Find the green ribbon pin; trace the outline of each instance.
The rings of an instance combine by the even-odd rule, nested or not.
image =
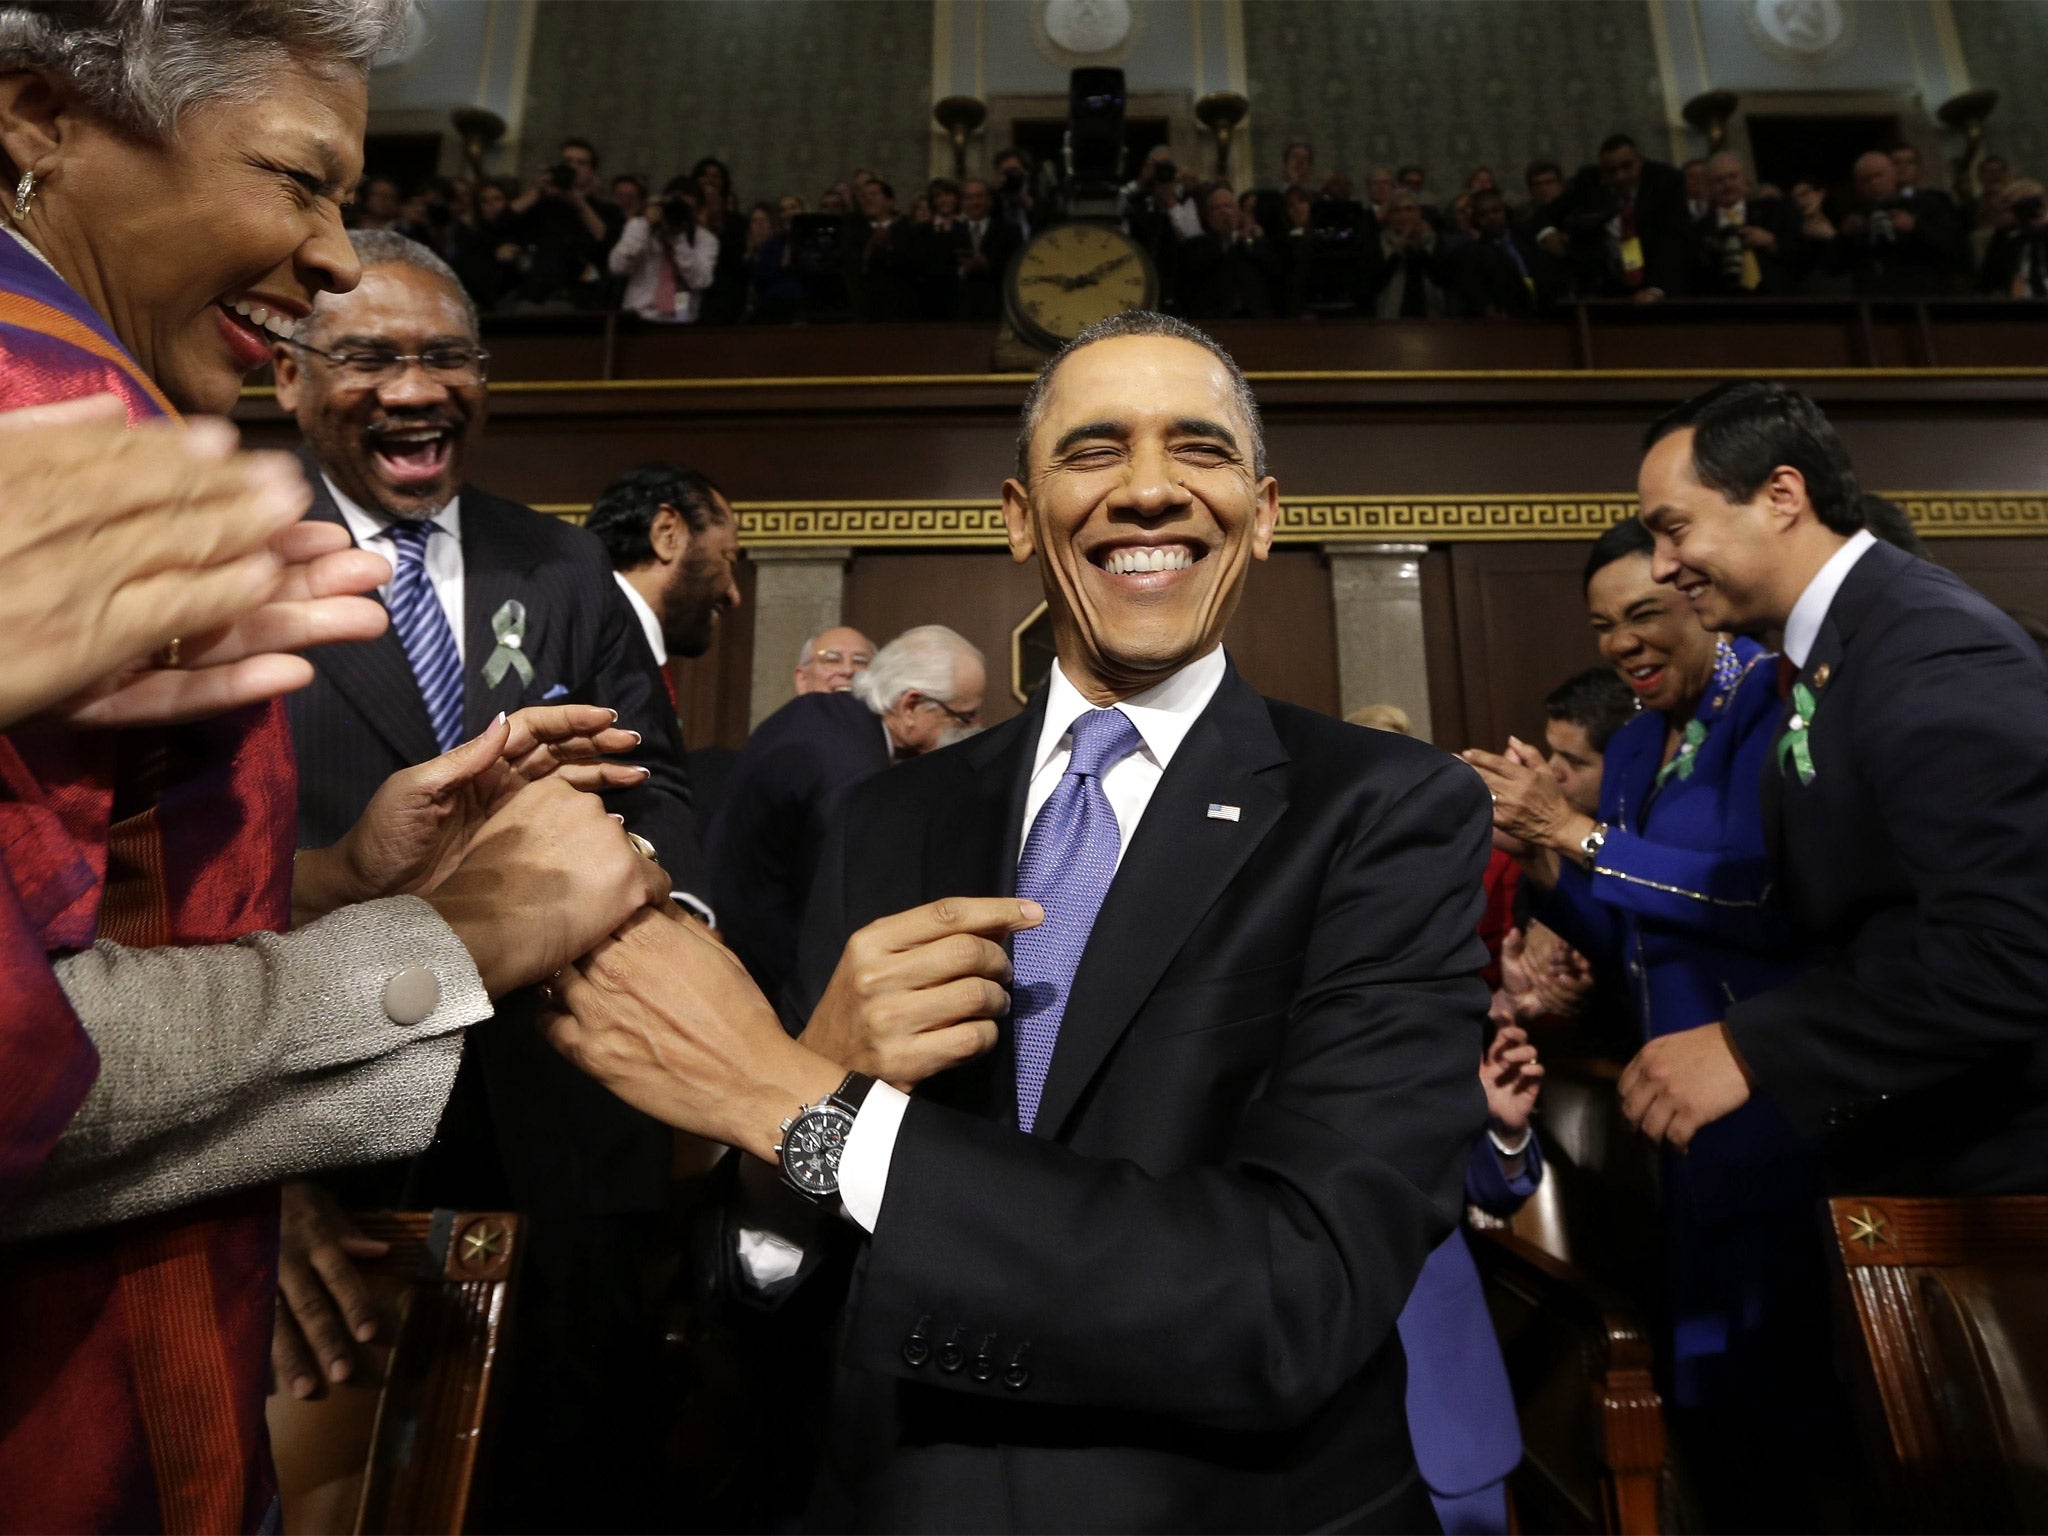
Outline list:
[[[1655,781],[1660,787],[1674,772],[1680,780],[1688,779],[1696,767],[1698,749],[1707,737],[1708,728],[1705,722],[1695,718],[1687,723],[1683,738],[1674,757],[1661,768]]]
[[[1810,785],[1817,776],[1809,740],[1809,732],[1817,706],[1816,695],[1802,682],[1795,682],[1792,689],[1794,712],[1785,731],[1776,744],[1775,755],[1781,773],[1788,757],[1796,767],[1802,787]]]
[[[523,652],[526,617],[525,605],[517,600],[508,600],[492,615],[491,624],[497,643],[482,669],[482,679],[486,687],[495,688],[509,671],[516,671],[523,685],[531,686],[535,678],[534,666]]]

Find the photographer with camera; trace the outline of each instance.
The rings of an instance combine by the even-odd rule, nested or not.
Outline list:
[[[1016,227],[1021,237],[1028,240],[1033,232],[1050,224],[1056,218],[1056,208],[1039,191],[1036,163],[1027,150],[1013,146],[996,153],[992,163],[996,212]]]
[[[1992,232],[1980,269],[1979,290],[1988,295],[2019,298],[2048,298],[2048,196],[2039,180],[2017,179],[1987,198]]]
[[[1892,156],[1882,151],[1871,151],[1857,158],[1852,171],[1854,197],[1852,209],[1836,221],[1837,235],[1828,252],[1828,268],[1851,276],[1857,294],[1898,297],[1923,297],[1944,293],[1956,268],[1957,232],[1953,224],[1952,204],[1946,209],[1927,200],[1902,198]]]
[[[1146,251],[1156,267],[1164,291],[1175,291],[1177,254],[1182,244],[1203,234],[1200,208],[1184,187],[1169,146],[1161,143],[1149,152],[1136,178],[1119,189],[1124,228]]]
[[[625,279],[622,307],[646,320],[664,324],[691,324],[700,318],[703,293],[711,286],[720,249],[720,237],[701,227],[695,185],[686,176],[670,180],[659,199],[649,203],[645,212],[627,221],[607,260],[611,274]]]
[[[1754,196],[1746,170],[1738,156],[1722,151],[1706,161],[1709,209],[1694,225],[1698,259],[1695,292],[1726,297],[1789,295],[1794,291],[1809,255],[1801,230],[1801,217],[1780,198]]]
[[[590,308],[604,307],[608,297],[603,266],[607,249],[622,235],[624,219],[603,195],[596,150],[586,139],[568,138],[560,143],[557,162],[542,170],[531,185],[511,205],[520,218],[525,272],[515,298],[531,306],[567,303]]]

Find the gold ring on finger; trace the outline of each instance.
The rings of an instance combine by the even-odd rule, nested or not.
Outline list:
[[[173,636],[159,654],[159,665],[165,669],[178,669],[181,664],[181,654],[182,642],[180,637]]]

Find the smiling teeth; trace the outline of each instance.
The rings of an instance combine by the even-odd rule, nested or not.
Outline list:
[[[298,327],[296,322],[281,314],[274,313],[261,306],[252,306],[248,300],[238,300],[231,306],[234,312],[250,321],[254,325],[288,341],[294,338]]]
[[[1105,567],[1112,575],[1136,574],[1186,569],[1194,563],[1190,551],[1182,545],[1148,548],[1127,548],[1114,551],[1106,558]]]

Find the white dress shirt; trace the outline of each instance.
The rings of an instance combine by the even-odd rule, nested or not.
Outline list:
[[[643,215],[634,216],[626,224],[606,263],[611,274],[627,278],[621,306],[646,319],[666,323],[692,323],[699,317],[699,293],[711,285],[720,245],[719,237],[699,227],[690,242],[658,240]],[[676,272],[673,313],[661,313],[657,303],[661,267],[672,258]]]
[[[624,573],[614,572],[615,579],[640,623],[657,666],[665,668],[668,658],[659,618],[651,606]]]
[[[1786,621],[1783,639],[1783,653],[1798,667],[1804,667],[1839,588],[1855,564],[1877,541],[1868,528],[1856,532],[1818,571],[1802,592]]]
[[[1116,817],[1120,837],[1119,862],[1175,753],[1220,686],[1227,667],[1220,645],[1164,681],[1114,705],[1130,718],[1141,736],[1140,747],[1102,774],[1102,788]],[[844,1214],[871,1233],[878,1220],[895,1143],[909,1098],[888,1083],[875,1083],[850,1129],[840,1165],[840,1196]],[[1019,847],[1065,772],[1072,751],[1072,724],[1093,709],[1056,662],[1050,676],[1044,722],[1035,748]]]
[[[464,628],[464,559],[462,554],[459,494],[430,519],[446,536],[429,535],[424,556],[425,570],[449,624],[459,658],[466,660]],[[323,471],[323,482],[358,546],[381,555],[391,562],[395,579],[399,551],[389,529],[396,520],[383,513],[369,511],[352,502]],[[377,588],[377,595],[389,608],[391,596],[390,581]]]

